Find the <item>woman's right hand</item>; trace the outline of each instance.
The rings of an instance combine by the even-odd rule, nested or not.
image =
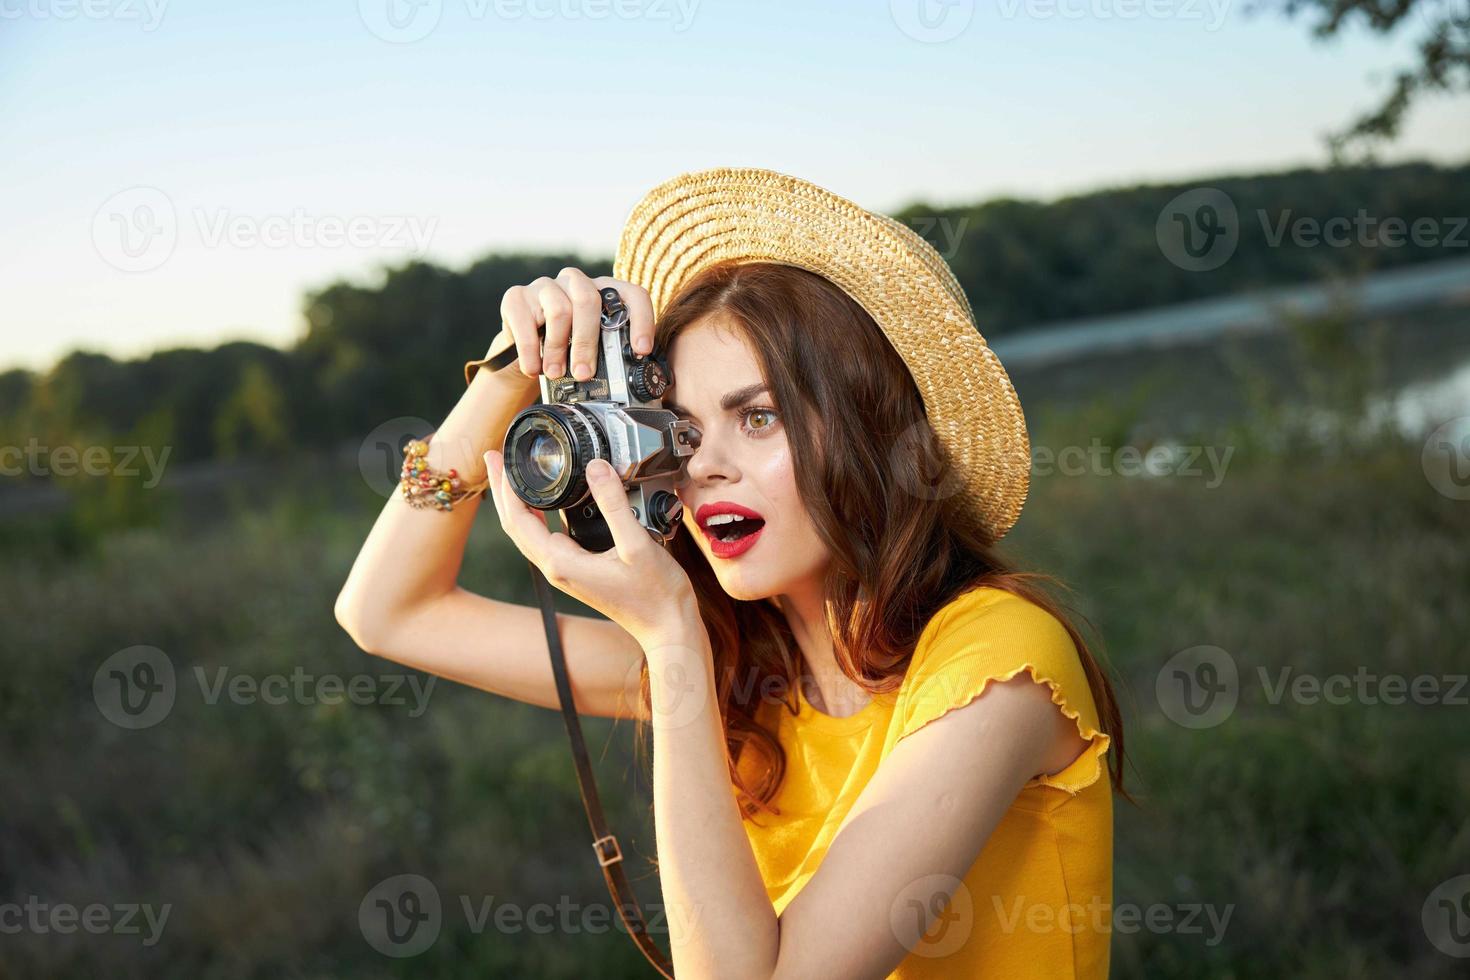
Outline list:
[[[505,292],[501,306],[502,334],[492,346],[492,351],[510,346],[505,336],[508,332],[518,352],[518,368],[524,376],[535,377],[542,373],[556,379],[570,372],[574,380],[585,381],[594,374],[600,342],[601,288],[615,287],[629,310],[631,342],[635,353],[645,354],[653,350],[654,318],[650,296],[642,287],[607,276],[591,278],[577,268],[565,267],[555,279],[544,276],[524,286],[513,286]],[[544,347],[536,329],[544,323],[545,327]]]

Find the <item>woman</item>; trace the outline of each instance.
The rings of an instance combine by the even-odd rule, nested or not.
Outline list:
[[[590,279],[575,268],[506,292],[494,354],[516,345],[518,368],[479,373],[429,444],[428,466],[486,482],[505,533],[554,585],[608,617],[557,616],[581,713],[651,722],[657,855],[676,974],[682,977],[1106,976],[1109,956],[1113,787],[1121,790],[1122,730],[1111,687],[1080,635],[1030,576],[1009,569],[992,549],[1017,518],[1029,478],[1029,445],[1015,390],[978,332],[964,294],[936,252],[909,229],[806,182],[766,170],[726,168],[685,175],[655,188],[628,218],[612,277]],[[496,450],[513,415],[536,399],[536,376],[588,378],[595,363],[600,288],[613,285],[630,307],[634,350],[665,352],[673,383],[663,403],[696,425],[701,437],[678,486],[683,527],[666,549],[631,514],[621,479],[600,459],[586,467],[590,490],[617,542],[606,554],[589,554],[511,492]],[[558,704],[542,640],[539,611],[467,593],[455,581],[475,509],[473,496],[447,514],[413,510],[395,497],[383,510],[338,600],[337,618],[365,650],[493,692],[548,707]]]

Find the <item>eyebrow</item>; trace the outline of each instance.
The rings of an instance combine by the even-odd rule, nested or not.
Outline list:
[[[767,383],[761,381],[729,392],[720,398],[720,408],[724,411],[728,411],[738,406],[757,395],[769,390]],[[690,416],[692,413],[665,397],[663,404],[665,408],[682,416]]]

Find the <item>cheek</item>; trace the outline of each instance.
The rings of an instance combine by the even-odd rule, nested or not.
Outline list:
[[[783,439],[748,470],[756,478],[761,496],[774,511],[772,515],[779,527],[782,537],[789,542],[806,539],[815,542],[820,540],[796,485],[793,461],[789,447]]]
[[[754,477],[762,496],[777,508],[782,517],[789,517],[793,508],[803,513],[796,485],[790,448],[784,439],[772,440],[775,444],[768,447],[762,447],[762,452],[750,462],[748,471]]]

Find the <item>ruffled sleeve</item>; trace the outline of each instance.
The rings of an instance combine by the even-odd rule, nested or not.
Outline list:
[[[962,594],[935,613],[921,634],[895,707],[900,739],[981,695],[992,680],[1006,681],[1025,671],[1034,682],[1049,686],[1052,700],[1090,744],[1075,761],[1057,774],[1034,778],[1028,785],[1052,786],[1074,796],[1104,775],[1103,758],[1111,739],[1101,731],[1096,709],[1078,651],[1064,625],[1042,607],[1011,593],[985,586]]]

